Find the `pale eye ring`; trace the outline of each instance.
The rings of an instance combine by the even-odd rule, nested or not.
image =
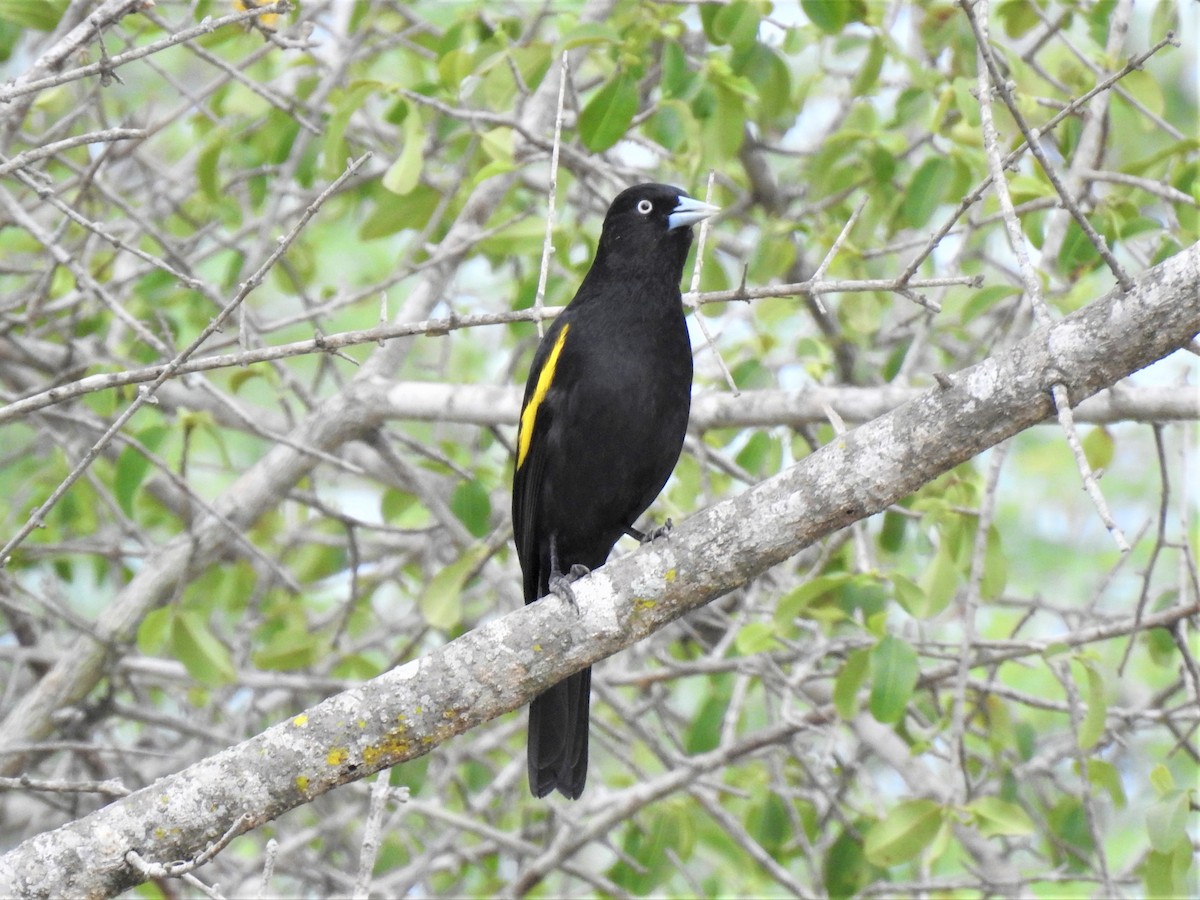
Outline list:
[[[643,199],[638,201],[636,209],[640,214],[647,215],[653,210],[653,204],[648,199]]]

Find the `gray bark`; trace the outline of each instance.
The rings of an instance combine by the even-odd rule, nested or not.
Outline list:
[[[548,685],[641,639],[689,611],[736,588],[820,538],[856,520],[881,511],[947,470],[1053,414],[1050,388],[1064,384],[1074,405],[1183,346],[1200,330],[1200,244],[1139,275],[1133,291],[1112,293],[1018,343],[1010,350],[950,376],[947,386],[933,388],[893,411],[843,435],[796,465],[739,496],[697,513],[670,535],[604,567],[577,584],[578,616],[553,597],[513,612],[423,657],[332,698],[258,735],[57,830],[36,836],[0,858],[0,894],[43,897],[66,895],[111,896],[141,880],[124,858],[131,848],[154,863],[193,857],[233,827],[252,828],[339,785],[422,755],[453,736],[520,706]]]

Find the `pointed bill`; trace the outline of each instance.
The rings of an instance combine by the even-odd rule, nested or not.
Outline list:
[[[672,230],[682,227],[689,227],[715,214],[720,211],[720,207],[715,206],[688,196],[680,196],[674,211],[668,216],[668,227]]]

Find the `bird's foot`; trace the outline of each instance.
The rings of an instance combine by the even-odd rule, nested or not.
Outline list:
[[[646,532],[643,532],[631,526],[626,529],[626,533],[637,540],[642,544],[649,543],[669,535],[673,528],[673,522],[669,517],[662,525],[654,528]]]
[[[555,572],[551,575],[548,585],[550,592],[568,604],[578,613],[579,609],[578,602],[572,587],[572,583],[590,574],[590,569],[580,564],[571,565],[568,573]]]

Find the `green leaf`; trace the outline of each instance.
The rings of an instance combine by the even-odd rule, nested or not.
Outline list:
[[[600,152],[613,146],[624,136],[637,110],[638,103],[637,84],[629,74],[622,73],[598,91],[588,102],[579,116],[578,127],[581,140],[588,149],[594,152]]]
[[[858,698],[859,692],[870,670],[871,652],[870,648],[861,648],[851,652],[835,680],[832,697],[835,708],[842,719],[849,720],[856,716],[859,709]]]
[[[416,187],[419,181],[423,163],[424,131],[420,116],[411,111],[404,121],[404,143],[400,154],[384,174],[381,182],[384,188],[399,196],[407,195]]]
[[[919,579],[922,603],[906,610],[916,618],[925,619],[935,616],[942,612],[954,598],[959,581],[960,573],[948,547],[947,542],[943,542]]]
[[[291,562],[291,568],[298,582],[302,584],[312,584],[344,571],[346,567],[346,551],[341,544],[327,544],[315,542],[304,544],[299,548]]]
[[[490,529],[490,519],[492,511],[488,492],[477,479],[459,483],[453,491],[449,505],[451,510],[473,536],[479,538],[487,534]]]
[[[661,893],[661,889],[673,873],[675,864],[672,858],[687,859],[695,840],[696,820],[682,804],[668,800],[646,809],[645,814],[639,818],[638,827],[625,829],[622,850],[623,859],[612,869],[611,876],[618,885],[637,896]]]
[[[135,497],[145,477],[151,466],[151,462],[142,449],[127,445],[118,456],[114,476],[114,494],[121,508],[127,516],[133,517],[133,505]],[[154,452],[168,433],[167,427],[155,425],[147,427],[138,433],[138,440],[147,450]]]
[[[1146,896],[1151,897],[1172,898],[1196,895],[1195,884],[1189,884],[1188,872],[1194,861],[1194,855],[1188,843],[1180,842],[1170,851],[1165,853],[1154,850],[1147,854],[1140,871],[1146,885]]]
[[[984,837],[1004,836],[1015,836],[1033,834],[1035,830],[1034,824],[1025,811],[1018,805],[993,796],[984,796],[969,803],[966,808],[971,814],[975,823]]]
[[[418,182],[415,188],[401,198],[389,191],[379,196],[375,207],[359,230],[359,235],[364,241],[387,236],[405,229],[421,229],[427,224],[441,197],[440,193],[427,185]]]
[[[954,178],[954,166],[946,157],[936,156],[928,159],[917,169],[906,191],[901,208],[901,221],[910,227],[918,228],[926,224],[943,200],[947,188]]]
[[[908,578],[895,571],[888,576],[893,585],[896,599],[903,609],[913,615],[913,610],[924,609],[927,604],[927,598],[925,592]]]
[[[1120,773],[1113,764],[1105,760],[1090,756],[1086,761],[1087,765],[1087,774],[1090,781],[1104,788],[1110,796],[1116,809],[1124,809],[1127,804],[1127,800]]]
[[[68,4],[68,0],[0,0],[0,20],[42,31],[51,31],[56,28]]]
[[[385,86],[381,82],[370,80],[354,82],[331,102],[333,112],[327,124],[323,143],[323,155],[322,176],[330,180],[339,176],[345,168],[349,153],[344,137],[350,118],[372,93],[382,90]]]
[[[755,41],[737,53],[734,70],[759,88],[754,99],[757,107],[757,120],[768,123],[794,116],[794,110],[799,107],[793,96],[791,73],[786,63],[776,50]],[[791,242],[779,242],[787,245]]]
[[[138,628],[136,640],[139,652],[148,656],[156,655],[163,652],[170,635],[172,620],[174,616],[174,608],[168,605],[151,610],[143,619]]]
[[[1090,467],[1095,471],[1109,468],[1115,453],[1115,443],[1110,432],[1102,425],[1091,429],[1081,442],[1085,457]]]
[[[752,474],[762,477],[778,471],[782,457],[782,451],[778,440],[765,431],[755,431],[750,437],[746,444],[736,457],[737,464]]]
[[[1086,674],[1086,701],[1087,709],[1078,734],[1078,743],[1081,750],[1088,750],[1095,746],[1104,732],[1106,723],[1107,705],[1104,680],[1095,666],[1085,661],[1082,665]]]
[[[789,624],[806,609],[816,601],[833,592],[854,576],[844,572],[820,575],[805,582],[788,593],[777,603],[774,618],[781,627]]]
[[[620,33],[610,25],[603,23],[582,23],[573,27],[564,34],[562,38],[561,49],[566,50],[579,46],[591,44],[618,44],[621,39]]]
[[[188,610],[178,610],[171,623],[170,640],[174,656],[183,664],[190,675],[201,684],[208,686],[217,686],[232,682],[237,675],[227,648],[212,633],[203,617],[198,613]]]
[[[1023,721],[1017,723],[1014,729],[1016,749],[1021,760],[1027,762],[1033,758],[1037,748],[1037,730],[1028,722]]]
[[[1081,800],[1075,796],[1061,796],[1047,814],[1047,822],[1056,842],[1051,851],[1051,858],[1055,865],[1065,865],[1078,868],[1081,866],[1080,860],[1089,858],[1094,849],[1094,841]]]
[[[917,653],[907,642],[888,634],[870,651],[871,661],[871,687],[869,709],[876,720],[885,724],[894,724],[902,719],[917,682],[919,671]]]
[[[263,670],[285,671],[304,668],[312,665],[323,657],[326,648],[323,640],[307,628],[302,618],[297,616],[287,627],[271,635],[259,650],[253,654],[253,660],[256,667]]]
[[[777,646],[774,627],[772,623],[758,621],[748,623],[740,629],[735,640],[735,648],[740,655],[747,656],[767,651]]]
[[[1173,777],[1169,769],[1163,763],[1157,763],[1150,772],[1149,779],[1151,784],[1160,796],[1164,796],[1175,790],[1175,785]]]
[[[1126,74],[1121,83],[1122,87],[1127,91],[1138,101],[1156,115],[1162,117],[1165,113],[1165,103],[1162,85],[1157,77],[1143,69],[1139,69]]]
[[[1001,300],[1021,293],[1020,289],[1010,285],[991,285],[975,292],[962,308],[960,317],[963,324],[968,324],[989,310]]]
[[[723,84],[715,84],[713,88],[716,101],[716,112],[704,122],[704,139],[711,144],[719,159],[733,159],[738,152],[745,137],[745,121],[746,100],[742,94]],[[705,266],[705,273],[721,271],[719,266]]]
[[[440,82],[447,89],[458,90],[471,74],[475,60],[475,50],[461,46],[448,51],[441,55],[437,63],[437,69]]]
[[[679,44],[674,42],[667,42],[663,48],[661,65],[662,63],[661,89],[665,99],[684,98],[689,94],[695,83],[698,76],[688,65],[687,58]]]
[[[1040,18],[1032,0],[1006,0],[996,12],[1003,23],[1005,32],[1009,37],[1016,38],[1023,35],[1038,25]]]
[[[801,7],[809,20],[821,30],[828,34],[838,34],[851,19],[852,9],[852,4],[843,0],[801,0]]]
[[[982,578],[980,587],[982,599],[993,600],[999,597],[1004,591],[1007,581],[1007,560],[1002,548],[1000,530],[993,525],[988,530]]]
[[[907,525],[907,517],[890,509],[883,514],[883,522],[879,537],[879,545],[883,549],[893,553],[897,552],[903,547]]]
[[[197,183],[204,195],[214,202],[220,200],[222,194],[220,184],[220,157],[222,152],[229,144],[229,135],[227,129],[219,128],[211,133],[197,157],[196,166]]]
[[[431,517],[428,510],[415,495],[388,487],[383,493],[381,499],[381,516],[386,523],[394,527],[418,529],[428,527]]]
[[[884,58],[884,48],[882,40],[877,35],[872,37],[867,56],[855,76],[850,88],[852,96],[861,96],[869,91],[876,83],[880,74]]]
[[[439,571],[427,584],[418,601],[419,608],[427,623],[436,630],[449,631],[462,623],[462,593],[468,577],[474,572],[486,551],[486,547],[479,546],[467,552],[457,560]]]
[[[777,860],[786,845],[793,838],[791,822],[785,801],[775,791],[766,791],[762,801],[750,808],[746,816],[746,828],[750,835]]]
[[[913,859],[934,840],[941,826],[944,814],[941,806],[929,799],[917,799],[903,802],[892,809],[884,819],[876,823],[867,834],[864,849],[866,857],[872,864],[888,867]]]
[[[1073,218],[1068,223],[1067,228],[1058,257],[1058,265],[1062,271],[1072,273],[1079,271],[1086,271],[1098,264],[1100,257],[1095,245]]]
[[[714,750],[719,744],[725,716],[728,709],[731,695],[728,678],[718,678],[715,682],[692,720],[685,737],[684,744],[685,752],[692,755]]]
[[[871,880],[872,873],[864,854],[861,840],[848,829],[844,829],[829,848],[822,865],[822,874],[825,890],[830,897],[840,898],[854,896]],[[857,823],[857,830],[861,833],[863,823]]]
[[[760,18],[758,11],[751,3],[744,0],[734,0],[722,6],[713,18],[710,34],[715,44],[728,44],[737,47],[756,41]]]
[[[1148,838],[1153,849],[1164,854],[1172,852],[1180,843],[1190,843],[1187,827],[1189,816],[1189,793],[1184,791],[1172,791],[1155,802],[1147,812],[1146,817]]]

